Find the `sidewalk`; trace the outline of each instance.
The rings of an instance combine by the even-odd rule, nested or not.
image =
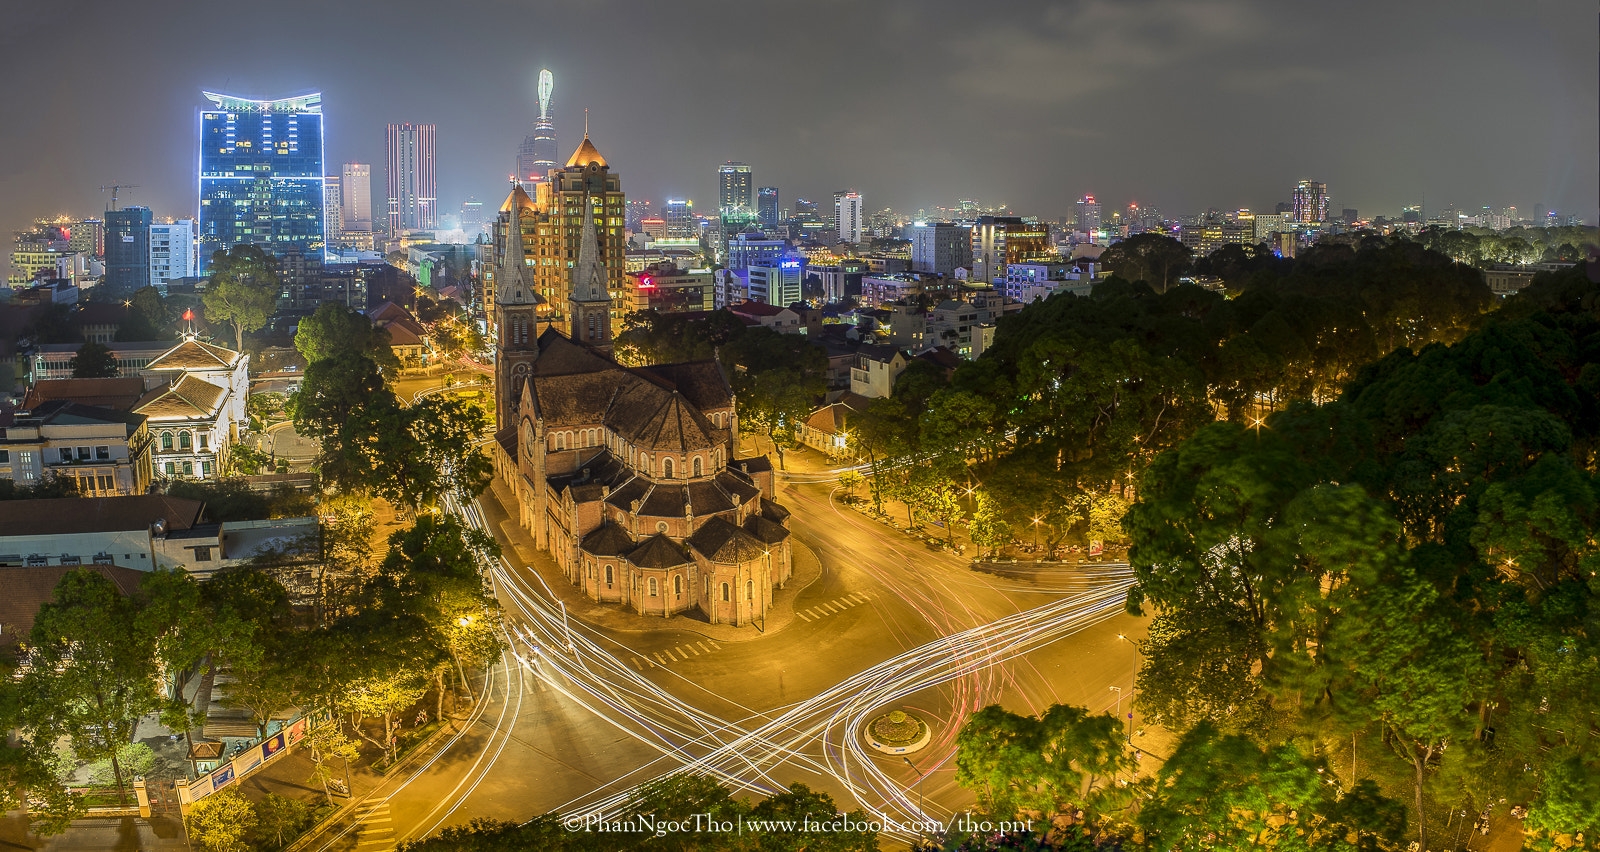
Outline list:
[[[754,626],[737,627],[725,624],[711,624],[699,615],[679,615],[668,618],[639,615],[619,605],[593,601],[569,583],[551,556],[536,547],[531,535],[519,526],[505,507],[516,499],[507,485],[496,477],[491,488],[479,500],[487,524],[502,547],[504,556],[516,571],[537,574],[565,607],[568,616],[607,631],[640,634],[668,630],[692,632],[719,642],[741,642],[758,640],[782,630],[796,620],[794,603],[798,595],[821,576],[821,564],[814,552],[791,535],[793,572],[789,580],[773,593],[773,603],[765,619]],[[537,579],[529,577],[526,585],[534,589],[543,589]]]

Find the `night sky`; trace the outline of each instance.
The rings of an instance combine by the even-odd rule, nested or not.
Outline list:
[[[138,184],[121,201],[152,207],[158,217],[194,214],[197,115],[203,89],[264,99],[322,91],[330,173],[347,160],[373,163],[374,212],[383,210],[383,139],[389,121],[437,124],[439,210],[452,213],[469,194],[497,205],[533,117],[538,69],[554,71],[557,135],[563,158],[580,142],[586,106],[593,140],[636,200],[687,194],[703,212],[714,207],[716,165],[728,159],[750,163],[757,185],[778,185],[784,206],[851,186],[864,192],[868,208],[909,212],[966,197],[1049,218],[1064,216],[1077,196],[1093,192],[1109,210],[1135,200],[1175,217],[1212,207],[1270,209],[1303,177],[1327,182],[1333,207],[1395,216],[1405,204],[1550,206],[1594,220],[1598,187],[1596,16],[1594,2],[1082,2],[791,2],[452,0],[214,2],[7,2],[0,30],[0,228],[8,235],[36,216],[103,211],[102,183]]]

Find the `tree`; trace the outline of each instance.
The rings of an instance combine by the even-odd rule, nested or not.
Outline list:
[[[213,852],[245,852],[251,847],[246,840],[258,825],[258,817],[250,802],[235,785],[209,795],[194,804],[185,818],[185,826],[190,838]]]
[[[353,726],[360,736],[383,749],[387,756],[387,762],[392,765],[396,757],[398,715],[416,703],[426,691],[427,679],[420,670],[407,666],[388,674],[359,678],[350,684],[340,703],[353,717]],[[374,717],[382,719],[382,738],[371,737],[361,727],[361,720]]]
[[[219,250],[213,254],[210,262],[211,276],[201,300],[210,321],[232,323],[236,336],[236,350],[243,351],[243,333],[262,328],[275,312],[279,290],[277,264],[271,255],[258,246],[240,244],[226,251]]]
[[[254,809],[260,832],[265,836],[273,838],[274,848],[283,848],[287,839],[298,833],[310,821],[311,813],[308,803],[297,799],[292,799],[273,793],[268,793],[261,801],[255,804]]]
[[[357,355],[372,360],[384,373],[400,368],[391,348],[390,334],[386,329],[376,326],[362,313],[337,302],[323,302],[313,315],[300,321],[294,340],[295,348],[309,364],[346,355]]]
[[[72,378],[113,378],[119,376],[119,366],[115,355],[109,347],[97,342],[90,341],[83,344],[69,363],[72,369]]]
[[[217,637],[214,649],[214,664],[232,674],[232,681],[225,686],[223,704],[248,710],[262,737],[273,714],[300,702],[298,646],[316,635],[293,632],[287,591],[270,573],[244,568],[222,570],[204,586],[204,597]]]
[[[171,339],[173,335],[169,328],[171,319],[159,290],[153,286],[145,286],[132,293],[128,314],[114,338],[118,341],[146,341]]]
[[[79,570],[65,574],[55,590],[54,601],[41,605],[30,638],[32,650],[21,687],[26,709],[22,718],[38,742],[68,737],[78,755],[89,760],[110,760],[120,794],[126,801],[125,776],[118,757],[131,742],[138,719],[171,703],[157,691],[159,638],[180,626],[163,622],[181,608],[141,590],[138,597],[124,597],[110,580],[95,571]],[[182,583],[156,583],[154,595],[166,595],[183,588]]]
[[[315,726],[306,733],[304,743],[310,754],[314,769],[307,782],[318,783],[323,787],[326,801],[331,802],[333,798],[329,783],[335,779],[333,760],[338,758],[346,771],[350,762],[359,759],[359,748],[357,743],[346,735],[338,718],[334,717]]]
[[[981,488],[974,491],[975,507],[969,531],[971,537],[980,550],[978,554],[981,558],[983,548],[988,548],[992,555],[1012,539],[1012,531],[1009,523],[999,508],[998,504],[987,490]]]
[[[797,445],[795,431],[822,397],[826,388],[826,355],[802,336],[783,334],[768,328],[749,328],[728,342],[721,352],[723,363],[740,404],[740,420],[765,434],[777,450],[781,469],[784,449]]]
[[[18,486],[15,480],[8,478],[0,479],[0,501],[8,500],[61,498],[79,496],[78,480],[76,476],[59,475],[53,471],[49,471],[32,486]]]
[[[52,769],[52,762],[42,744],[36,739],[13,745],[0,743],[0,812],[25,808],[30,821],[30,831],[41,836],[51,836],[65,832],[74,820],[82,818],[88,812],[83,795],[68,792]],[[19,727],[22,721],[9,675],[0,686],[0,723],[9,729]]]
[[[1116,275],[1129,281],[1145,281],[1158,293],[1164,292],[1177,282],[1180,277],[1187,272],[1192,262],[1192,253],[1177,240],[1163,234],[1148,232],[1128,237],[1108,247],[1101,257],[1102,264]]]
[[[1024,811],[1037,811],[1047,815],[1057,813],[1068,803],[1082,807],[1086,812],[1097,813],[1108,803],[1107,790],[1115,774],[1131,770],[1133,762],[1125,745],[1123,722],[1108,714],[1090,714],[1085,708],[1057,704],[1037,717],[1015,715],[994,704],[971,715],[957,735],[956,782],[977,794],[981,807],[1003,819]]]

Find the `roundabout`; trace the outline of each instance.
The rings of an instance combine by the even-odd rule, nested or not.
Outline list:
[[[873,719],[865,728],[863,736],[868,745],[875,750],[884,754],[899,755],[914,753],[925,747],[931,739],[932,727],[917,715],[899,710],[894,710]]]

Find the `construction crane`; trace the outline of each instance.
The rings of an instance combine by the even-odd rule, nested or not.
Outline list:
[[[105,192],[109,190],[112,194],[111,197],[109,210],[114,212],[117,208],[117,199],[120,190],[138,188],[139,185],[130,185],[114,184],[116,185],[100,186],[98,191]]]

